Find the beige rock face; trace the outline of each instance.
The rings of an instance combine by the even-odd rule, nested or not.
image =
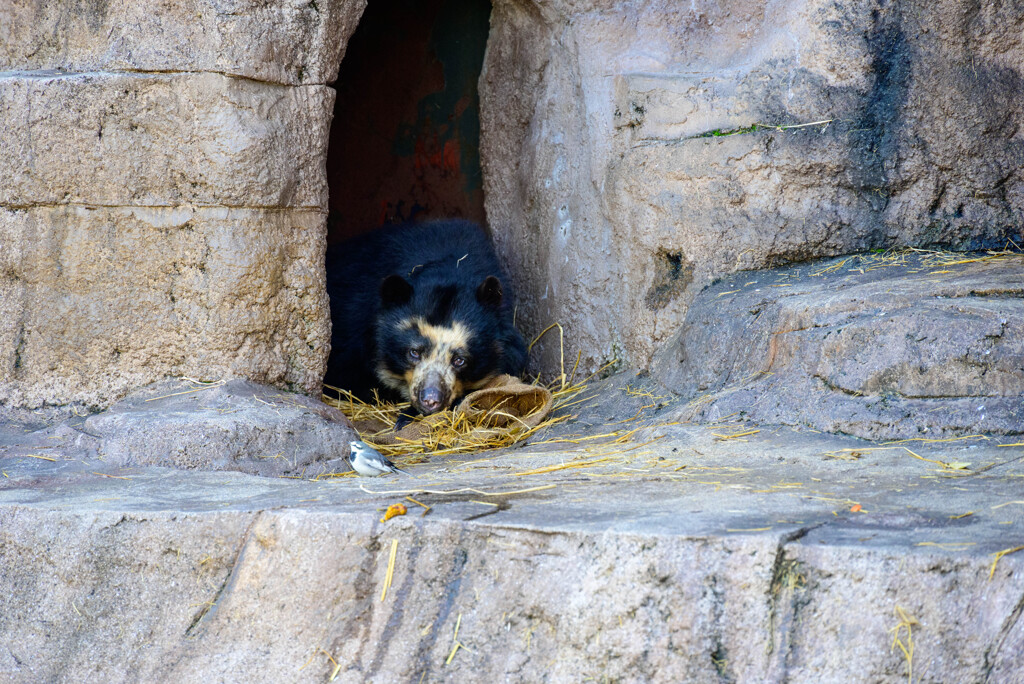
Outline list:
[[[0,680],[17,684],[43,681],[290,682],[577,682],[587,678],[634,682],[907,682],[907,660],[892,644],[900,609],[915,620],[913,673],[936,682],[1020,682],[1024,626],[1019,620],[1024,555],[1008,554],[988,579],[994,552],[1021,544],[1019,525],[999,527],[999,518],[1020,519],[1015,509],[952,519],[1011,499],[1020,486],[992,478],[981,488],[966,480],[953,497],[947,480],[929,476],[922,463],[905,455],[903,472],[894,480],[865,464],[824,459],[789,436],[788,445],[758,454],[763,445],[731,444],[714,476],[724,486],[665,479],[588,478],[556,471],[534,481],[562,485],[536,496],[507,497],[505,509],[480,518],[481,504],[451,496],[416,495],[433,509],[424,519],[415,510],[382,524],[380,510],[401,497],[365,493],[402,487],[397,482],[268,478],[139,468],[115,470],[107,463],[18,459],[0,499]],[[785,475],[805,478],[809,472],[828,478],[815,497],[792,491],[767,494]],[[482,479],[459,469],[435,469],[430,480],[474,486]],[[484,486],[523,487],[523,479],[492,469]],[[657,453],[708,464],[682,444],[674,453],[660,445]],[[854,514],[838,503],[844,496],[863,502],[866,513]],[[512,471],[524,462],[520,453],[498,457]],[[805,460],[799,468],[777,461],[796,452]],[[722,472],[744,463],[739,483]],[[548,464],[581,451],[548,453]]]
[[[51,2],[44,0],[10,0],[0,5],[0,71],[15,70],[217,72],[284,84],[320,84],[334,81],[347,41],[366,5],[365,0],[233,0],[161,0],[155,3],[130,0]]]
[[[135,388],[171,375],[210,379],[237,377],[318,395],[329,348],[330,327],[323,267],[327,189],[324,166],[335,91],[323,84],[334,79],[347,40],[366,2],[175,2],[47,3],[15,0],[0,9],[0,175],[5,179],[0,195],[0,404],[25,407],[74,403],[103,407]]]
[[[654,358],[653,374],[688,402],[675,412],[682,420],[711,420],[738,414],[754,422],[798,425],[870,439],[934,438],[983,434],[1021,434],[1024,423],[1024,257],[1014,256],[966,264],[936,265],[908,255],[899,264],[855,257],[729,277],[696,295],[680,333]]]
[[[326,247],[322,213],[318,211],[213,208],[89,207],[70,205],[0,211],[0,241],[13,247],[0,257],[0,301],[4,309],[0,322],[0,401],[23,406],[78,402],[104,406],[132,389],[170,375],[214,380],[227,374],[312,393],[318,391],[325,365],[330,331],[322,262]]]
[[[697,292],[712,280],[734,271],[894,245],[980,248],[1020,239],[1024,213],[1024,12],[1012,4],[971,5],[964,0],[839,2],[806,0],[778,5],[752,1],[495,0],[481,91],[482,152],[489,223],[521,299],[517,319],[528,336],[557,321],[565,328],[564,362],[592,369],[612,359],[644,366],[679,329]],[[277,0],[68,3],[16,0],[0,7],[0,208],[6,243],[0,257],[1,396],[16,402],[107,402],[126,390],[170,373],[232,374],[317,392],[328,337],[321,250],[326,191],[324,166],[336,68],[366,0]],[[555,370],[564,350],[549,337],[540,344],[539,369]]]
[[[0,204],[13,205],[70,203],[109,205],[169,206],[191,204],[243,207],[325,207],[328,196],[323,164],[335,91],[325,86],[287,87],[211,74],[169,75],[110,74],[77,76],[19,76],[0,79],[0,99],[6,124],[0,132],[0,147],[18,151],[0,158],[0,174],[12,180],[0,190]]]
[[[520,319],[529,333],[558,321],[566,328],[566,359],[581,352],[588,367],[615,357],[643,365],[683,321],[693,294],[717,276],[739,270],[894,245],[944,245],[956,248],[1003,247],[1009,238],[1019,242],[1024,214],[1024,79],[1024,11],[1008,5],[975,6],[959,1],[894,3],[806,0],[777,6],[758,2],[540,2],[497,0],[481,89],[483,134],[482,148],[489,220],[521,294]],[[559,363],[559,345],[545,344],[541,362],[549,371]],[[775,125],[725,137],[719,135],[756,124]]]

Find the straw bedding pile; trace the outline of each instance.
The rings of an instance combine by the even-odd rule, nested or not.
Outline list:
[[[371,444],[388,457],[422,454],[446,454],[465,453],[510,446],[570,417],[567,412],[558,411],[574,403],[574,399],[587,388],[585,381],[574,384],[563,382],[553,389],[536,384],[528,384],[510,376],[501,376],[485,388],[469,394],[454,408],[416,420],[395,433],[393,428],[401,412],[409,408],[410,404],[378,401],[366,402],[339,388],[325,386],[324,401],[345,413],[363,440]],[[406,459],[406,463],[421,462],[416,459]]]

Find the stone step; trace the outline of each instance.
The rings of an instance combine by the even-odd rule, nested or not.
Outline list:
[[[1020,496],[1024,448],[989,439],[885,445],[788,428],[731,424],[681,426],[668,419],[673,407],[642,411],[630,440],[597,439],[635,398],[622,391],[644,380],[599,386],[584,416],[520,449],[402,461],[413,478],[265,478],[234,472],[184,471],[66,456],[59,439],[28,452],[0,439],[0,445],[0,593],[0,679],[7,681],[328,681],[510,681],[790,682],[907,681],[943,681],[1020,682],[1024,664],[1024,552],[1024,509]],[[386,506],[404,502],[409,513],[381,522]],[[394,552],[391,586],[382,596]]]
[[[873,439],[888,439],[1024,432],[1024,254],[946,253],[941,259],[923,252],[906,252],[885,256],[867,254],[800,264],[787,268],[734,274],[705,289],[695,298],[682,329],[655,361],[654,375],[693,404],[681,414],[684,418],[710,419],[740,411],[752,421],[801,425]]]

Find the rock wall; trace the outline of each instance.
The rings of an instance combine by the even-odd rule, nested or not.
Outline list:
[[[871,439],[927,439],[980,434],[1019,434],[1024,431],[1024,255],[965,259],[968,263],[940,264],[937,259],[905,254],[900,260],[872,255],[837,259],[727,277],[695,296],[680,332],[654,357],[652,374],[688,402],[676,411],[681,420],[714,420],[733,414],[758,423],[784,423]]]
[[[592,368],[614,357],[643,365],[680,324],[695,293],[718,275],[818,257],[893,246],[1003,247],[1009,238],[1019,242],[1024,211],[1024,11],[1017,5],[944,0],[937,2],[732,1],[496,0],[481,89],[486,207],[502,256],[511,263],[521,295],[520,319],[531,333],[557,321],[567,330],[565,356]],[[544,346],[542,365],[557,369],[560,353],[558,342]]]
[[[1010,3],[980,5],[962,0],[883,2],[708,0],[495,0],[480,92],[484,185],[488,222],[520,294],[519,324],[529,336],[556,321],[567,331],[564,359],[592,369],[612,359],[645,366],[683,322],[696,292],[724,273],[897,245],[979,248],[1020,240],[1024,206],[1024,10]],[[328,352],[329,326],[322,259],[327,191],[324,169],[337,68],[366,0],[252,1],[176,0],[154,9],[135,0],[64,3],[16,0],[0,8],[0,170],[6,180],[0,196],[0,402],[23,406],[75,403],[104,406],[134,387],[171,375],[210,379],[230,375],[316,394]],[[563,352],[548,338],[534,368],[555,370]]]
[[[215,379],[227,374],[317,394],[329,347],[329,321],[323,267],[327,189],[324,166],[334,91],[326,85],[335,78],[344,47],[365,5],[365,0],[299,3],[280,0],[224,3],[200,0],[165,3],[158,8],[130,0],[101,3],[51,3],[15,0],[0,7],[0,169],[5,180],[0,198],[0,403],[27,406],[74,403],[104,406],[131,389],[169,375]]]
[[[573,682],[589,678],[649,682],[906,682],[906,660],[892,640],[903,608],[913,617],[913,673],[926,681],[1018,682],[1024,623],[1018,620],[1022,583],[1015,557],[1002,560],[997,582],[987,580],[989,560],[933,550],[899,554],[881,544],[823,543],[829,536],[801,531],[779,538],[733,535],[713,538],[480,524],[410,516],[385,528],[368,515],[328,509],[94,511],[41,510],[36,506],[6,506],[0,510],[0,542],[15,562],[0,564],[0,673],[5,681],[170,682],[442,681]],[[382,595],[391,544],[397,549],[393,583],[384,601]],[[895,633],[907,644],[906,628]]]

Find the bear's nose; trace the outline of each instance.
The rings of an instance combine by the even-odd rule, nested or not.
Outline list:
[[[440,408],[442,404],[442,394],[439,388],[435,387],[424,387],[418,394],[419,403],[423,409],[430,412],[434,412]]]

